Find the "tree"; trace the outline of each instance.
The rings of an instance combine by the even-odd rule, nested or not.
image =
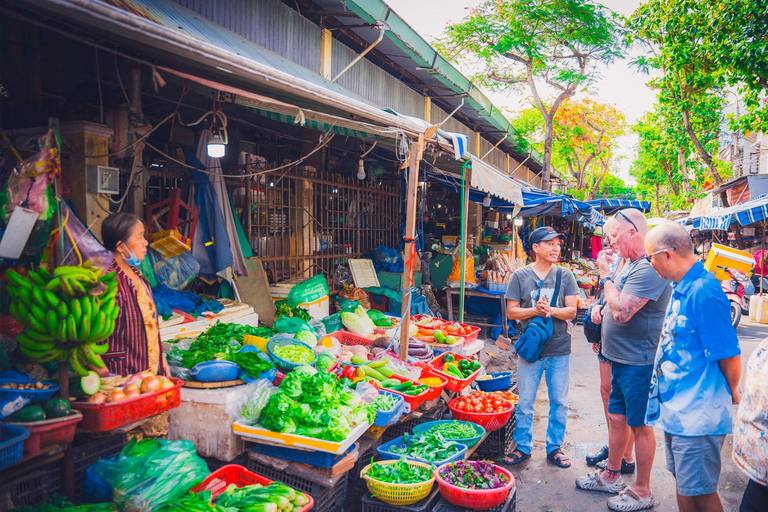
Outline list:
[[[543,188],[549,190],[552,161],[554,118],[562,103],[581,89],[587,89],[597,77],[596,64],[610,62],[623,54],[620,42],[620,28],[613,13],[589,0],[487,0],[460,22],[447,27],[445,37],[435,45],[447,58],[465,66],[479,70],[473,78],[479,83],[493,90],[508,90],[513,87],[527,87],[544,121],[545,129],[543,148],[544,157]],[[554,99],[548,102],[547,95],[549,91],[554,91]]]
[[[588,99],[576,100],[567,99],[563,102],[553,118],[552,147],[552,166],[561,169],[567,169],[575,183],[573,191],[588,190],[584,195],[588,198],[594,198],[598,192],[597,188],[609,171],[611,160],[618,138],[626,132],[625,116],[612,105]],[[531,140],[538,141],[537,148],[540,150],[543,143],[545,124],[538,108],[532,107],[521,112],[514,124],[519,132]]]

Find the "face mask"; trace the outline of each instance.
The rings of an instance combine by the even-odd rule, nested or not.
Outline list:
[[[137,258],[135,254],[131,252],[128,256],[123,255],[123,257],[127,264],[137,267],[141,265],[141,260]]]

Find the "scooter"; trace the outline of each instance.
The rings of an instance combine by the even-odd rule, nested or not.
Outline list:
[[[721,281],[721,286],[730,302],[732,326],[737,327],[743,314],[749,315],[749,306],[750,298],[755,292],[755,288],[750,277],[750,273],[744,273],[735,269],[725,268],[724,270],[732,279]]]

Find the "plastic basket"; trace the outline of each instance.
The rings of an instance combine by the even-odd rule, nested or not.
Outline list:
[[[403,394],[396,390],[386,389],[389,392],[402,397],[405,402],[404,409],[404,413],[408,414],[417,409],[426,401],[426,396],[430,393],[430,389],[428,388],[419,395],[414,396]],[[391,378],[403,382],[410,381],[416,385],[420,384],[418,382],[401,376],[397,374],[393,374]]]
[[[249,383],[255,380],[261,379],[265,379],[271,382],[275,380],[277,372],[276,367],[272,367],[272,368],[260,374],[257,379],[252,378],[246,375],[241,369],[238,377],[246,383]],[[252,345],[244,345],[239,352],[257,352],[262,359],[272,361],[269,355],[261,351],[256,347]]]
[[[501,488],[490,490],[484,490],[464,489],[453,485],[444,480],[440,476],[440,471],[448,464],[444,464],[435,470],[435,477],[438,484],[441,496],[450,503],[459,507],[469,508],[478,511],[491,509],[504,503],[515,484],[515,480],[513,474],[509,471],[499,466],[495,466],[496,470],[496,474],[505,474],[509,479],[508,484]]]
[[[405,399],[400,395],[385,389],[381,389],[379,393],[396,397],[397,403],[388,411],[377,410],[375,420],[373,424],[375,426],[383,427],[391,423],[396,416],[398,419],[402,416],[405,406]]]
[[[482,392],[505,391],[511,387],[511,378],[514,372],[500,372],[491,374],[492,379],[476,379],[475,384]]]
[[[230,464],[223,467],[212,473],[202,482],[193,488],[190,492],[199,493],[205,491],[211,491],[212,499],[224,492],[229,485],[235,484],[238,488],[255,484],[268,485],[273,481],[250,471],[241,465]],[[304,512],[312,509],[314,502],[312,497],[303,493],[309,500],[310,502],[296,512]]]
[[[444,373],[441,369],[443,366],[443,361],[446,354],[444,354],[429,362],[426,369],[427,372],[444,378],[448,380],[445,388],[450,391],[459,393],[461,391],[474,381],[479,374],[481,367],[466,378],[462,379]],[[452,354],[457,362],[458,361],[465,359],[469,360],[469,358],[456,354]]]
[[[431,511],[434,504],[439,496],[439,492],[438,488],[433,486],[432,490],[427,497],[417,502],[410,505],[404,505],[398,506],[390,505],[372,496],[363,496],[361,500],[362,504],[362,512],[424,512]],[[355,507],[344,510],[355,511]]]
[[[345,452],[338,455],[328,452],[301,450],[278,446],[258,443],[249,443],[249,449],[254,452],[266,455],[323,468],[331,468],[348,454],[356,448],[356,444],[354,444]]]
[[[449,381],[445,378],[437,375],[426,375],[423,377],[430,378],[435,378],[439,379],[443,382],[436,386],[430,386],[428,391],[424,398],[424,402],[429,402],[439,397]]]
[[[78,444],[78,437],[75,438],[75,443],[72,448],[74,463],[75,497],[77,502],[81,500],[84,492],[84,484],[87,469],[98,460],[111,456],[119,454],[126,443],[126,434],[117,434],[111,436],[101,437]]]
[[[277,336],[272,338],[271,338],[267,346],[268,353],[277,366],[289,370],[291,370],[305,365],[305,363],[295,363],[281,358],[275,354],[274,349],[276,346],[297,345],[305,347],[314,354],[313,348],[297,339]],[[315,359],[311,362],[307,364],[314,366],[316,359],[315,355]]]
[[[515,418],[513,415],[507,424],[501,428],[489,433],[485,440],[477,446],[475,454],[483,458],[494,460],[499,458],[509,451],[512,445],[515,428]]]
[[[19,462],[23,455],[23,442],[29,437],[29,433],[26,428],[14,425],[0,424],[0,470],[7,468]]]
[[[65,417],[33,422],[19,423],[7,423],[13,425],[28,429],[29,436],[24,442],[23,451],[33,456],[38,455],[42,448],[57,444],[71,443],[74,438],[77,425],[83,418],[82,414],[75,410],[71,414]]]
[[[507,411],[499,413],[481,413],[461,411],[455,408],[455,404],[459,397],[457,397],[448,402],[448,406],[455,420],[459,420],[472,422],[484,427],[487,432],[491,432],[499,429],[505,426],[509,421],[511,416],[515,409],[515,404]]]
[[[20,396],[26,397],[33,403],[45,401],[57,394],[59,390],[59,386],[52,383],[39,380],[29,379],[0,379],[0,386],[13,383],[23,383],[21,384],[42,382],[53,387],[42,390],[21,390],[5,388],[0,387],[0,399],[5,398],[11,399]]]
[[[466,324],[462,324],[457,322],[446,321],[445,325],[456,324],[460,325],[461,327],[465,329],[469,328],[469,334],[463,334],[447,333],[453,335],[457,337],[461,337],[465,339],[465,344],[468,344],[476,340],[481,330],[480,327],[478,327]]]
[[[59,459],[44,465],[22,476],[20,481],[10,488],[10,493],[12,504],[12,508],[24,505],[35,506],[47,501],[57,494],[62,494],[62,475],[63,459]]]
[[[393,505],[410,505],[416,503],[430,495],[435,479],[434,474],[429,480],[420,483],[404,484],[399,484],[383,482],[372,478],[367,474],[373,465],[368,464],[362,471],[360,475],[366,482],[369,492],[381,501]],[[430,464],[412,461],[405,462],[411,467],[420,467],[428,470],[432,467]],[[377,462],[376,464],[385,465],[397,464],[399,460]]]
[[[446,440],[454,441],[467,446],[471,448],[477,444],[486,434],[486,430],[481,426],[475,423],[463,421],[459,423],[464,423],[475,429],[477,435],[470,438],[457,438],[447,437]],[[431,421],[417,425],[413,429],[414,434],[424,433],[438,425],[455,422],[453,421],[460,422],[457,420],[438,420],[436,421]]]
[[[489,508],[486,512],[516,512],[516,488],[513,488],[503,503],[495,507]],[[467,508],[459,507],[453,505],[441,497],[438,497],[431,512],[467,512]]]
[[[172,388],[144,394],[116,402],[103,404],[93,404],[85,402],[72,402],[72,408],[80,411],[84,418],[78,426],[79,429],[92,432],[106,432],[161,413],[179,406],[181,402],[180,395],[180,390],[183,384],[182,380],[175,378],[170,378],[174,384]]]
[[[409,461],[414,461],[437,466],[454,461],[463,459],[465,456],[468,449],[466,445],[457,442],[458,451],[455,455],[443,460],[429,461],[419,458],[392,452],[389,450],[396,446],[403,446],[405,437],[401,436],[381,445],[377,450],[378,453],[383,460],[398,460],[402,457],[404,457]]]
[[[352,346],[354,345],[369,346],[373,346],[373,339],[357,335],[354,334],[348,331],[341,330],[326,335],[336,338],[342,345]]]

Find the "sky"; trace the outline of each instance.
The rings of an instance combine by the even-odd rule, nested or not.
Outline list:
[[[628,60],[621,60],[600,70],[601,78],[594,87],[590,99],[612,104],[625,113],[629,126],[633,124],[646,112],[652,109],[656,92],[645,85],[649,77],[633,68]],[[430,42],[441,35],[447,23],[460,21],[466,14],[468,9],[482,3],[478,0],[384,0],[396,12],[423,37]],[[638,139],[635,135],[629,134],[621,138],[617,153],[620,158],[616,174],[627,183],[632,183],[628,173]],[[508,115],[528,106],[526,96],[521,93],[493,93],[485,91],[497,107],[509,109]],[[629,15],[641,4],[640,0],[600,0],[601,3],[618,14]]]

